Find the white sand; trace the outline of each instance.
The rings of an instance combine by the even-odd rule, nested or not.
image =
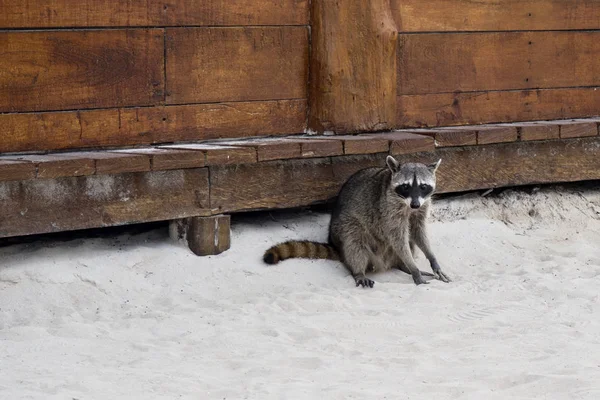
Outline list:
[[[415,286],[409,276],[398,271],[375,275],[376,285],[373,290],[357,289],[344,267],[333,261],[291,260],[270,268],[260,262],[261,253],[271,244],[289,238],[326,239],[328,214],[304,212],[265,214],[239,217],[233,228],[233,249],[217,257],[199,258],[165,239],[165,229],[139,235],[14,245],[0,249],[0,398],[8,399],[430,399],[599,399],[600,395],[600,190],[585,189],[580,191],[556,189],[527,194],[517,191],[484,198],[474,195],[438,201],[432,225],[433,242],[443,267],[455,282]],[[428,271],[427,263],[421,255],[419,265]]]

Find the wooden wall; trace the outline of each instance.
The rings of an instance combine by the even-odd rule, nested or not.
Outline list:
[[[398,125],[404,127],[450,125],[569,118],[600,115],[600,1],[590,0],[565,1],[561,0],[429,0],[392,0],[392,11],[400,32],[398,52]]]
[[[124,146],[225,137],[302,133],[306,125],[309,35],[309,0],[82,0],[0,0],[0,152],[34,151],[109,146]]]

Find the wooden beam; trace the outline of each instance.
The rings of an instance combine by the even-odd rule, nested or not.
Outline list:
[[[0,112],[14,112],[153,105],[164,99],[164,33],[162,29],[138,29],[130,30],[57,31],[35,32],[2,32],[0,43],[0,72]]]
[[[77,1],[71,0],[29,0],[25,2],[21,0],[3,0],[0,16],[0,28],[45,28],[90,27],[149,26],[227,26],[250,25],[308,25],[308,0],[237,0],[215,1],[180,0],[112,0],[108,1],[88,0]]]
[[[600,114],[600,88],[586,88],[545,89],[535,90],[430,94],[426,95],[404,95],[398,97],[398,126],[403,127],[428,127],[490,123],[591,117]]]
[[[166,72],[168,79],[167,103],[172,104],[220,102],[229,101],[246,101],[306,98],[306,84],[308,77],[308,29],[304,27],[279,27],[183,28],[170,28],[166,30],[167,47],[166,52]]]
[[[331,131],[338,133],[385,130],[394,127],[396,103],[394,98],[396,83],[396,53],[397,29],[391,15],[388,0],[339,0],[334,2],[325,0],[312,0],[311,44],[309,101],[311,105],[309,112],[309,128],[318,132]]]
[[[211,214],[209,203],[208,172],[206,168],[194,169],[90,176],[52,179],[0,182],[0,193],[7,194],[0,197],[0,208],[5,211],[0,219],[0,237],[16,236],[119,225],[154,221],[169,220]]]
[[[571,30],[600,29],[600,4],[596,1],[532,0],[430,0],[426,1],[418,0],[391,0],[391,6],[394,17],[401,32],[417,32],[490,31],[533,30]]]
[[[600,77],[597,70],[597,55],[600,51],[600,31],[576,31],[554,32],[517,32],[461,33],[451,34],[443,33],[405,34],[399,36],[398,67],[398,94],[403,95],[454,92],[473,92],[477,91],[600,86]]]
[[[268,135],[282,135],[302,133],[305,129],[307,104],[306,100],[281,100],[279,101],[239,102],[174,106],[93,110],[15,114],[0,114],[0,152],[46,151],[100,147],[119,147],[174,142]]]
[[[195,254],[199,256],[216,255],[222,253],[230,248],[230,215],[217,215],[209,217],[192,217],[176,220],[170,222],[169,231],[171,238],[186,245]]]

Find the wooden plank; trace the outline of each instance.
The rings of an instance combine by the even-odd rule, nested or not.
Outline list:
[[[55,110],[151,105],[160,102],[164,95],[164,58],[163,30],[159,29],[36,32],[4,32],[0,44],[0,81],[0,112]]]
[[[517,126],[519,131],[520,139],[524,141],[541,140],[551,140],[560,138],[559,126],[555,124],[549,124],[541,122],[532,122],[530,123],[516,123],[515,126]]]
[[[216,165],[233,165],[251,163],[257,163],[257,154],[255,149],[250,147],[246,147],[224,146],[212,144],[198,143],[196,144],[184,144],[161,146],[164,149],[172,149],[196,151],[204,153],[207,166]]]
[[[306,27],[258,27],[238,28],[177,28],[167,29],[167,74],[168,84],[167,103],[173,104],[282,99],[306,98],[306,84],[308,77],[308,31]]]
[[[582,118],[596,116],[600,113],[600,90],[596,88],[573,88],[569,89],[549,89],[541,90],[459,93],[455,94],[451,93],[441,94],[398,96],[398,126],[403,127],[429,127],[453,125],[463,125],[487,123],[527,121],[574,118]]]
[[[560,137],[563,139],[581,137],[585,137],[594,136],[598,135],[598,124],[594,122],[566,121],[565,122],[559,123],[560,127]]]
[[[333,174],[329,158],[317,158],[308,160],[297,160],[275,161],[235,166],[222,166],[211,168],[210,180],[211,190],[211,206],[216,214],[233,211],[288,207],[306,205],[336,196],[339,186]]]
[[[430,136],[434,138],[436,147],[445,147],[460,146],[477,145],[477,132],[470,129],[462,129],[462,126],[449,129],[423,129],[408,131],[416,134]]]
[[[128,149],[116,150],[112,152],[123,154],[141,154],[150,157],[151,170],[167,170],[205,167],[206,163],[204,153],[195,151],[171,150],[156,148],[142,148],[140,149]]]
[[[392,18],[388,0],[373,0],[367,1],[345,0],[330,1],[324,0],[313,0],[311,11],[311,47],[309,91],[310,103],[308,127],[319,133],[330,131],[337,133],[350,133],[385,130],[393,128],[396,105],[394,89],[397,83],[396,70],[397,28]]]
[[[213,143],[224,146],[245,147],[249,147],[255,149],[258,161],[269,161],[283,159],[299,158],[302,156],[300,143],[289,140],[274,138],[260,138],[256,139],[244,140],[220,141]]]
[[[97,152],[90,151],[88,152],[75,152],[67,153],[72,157],[76,157],[83,159],[93,160],[95,167],[95,173],[99,175],[102,174],[115,174],[150,171],[150,159],[148,155],[138,154],[123,154],[97,151]]]
[[[324,157],[340,155],[344,154],[344,148],[341,140],[337,140],[334,138],[327,140],[316,139],[311,136],[299,136],[291,138],[286,138],[286,140],[301,144],[301,157],[306,158]]]
[[[71,176],[83,176],[95,174],[95,165],[94,160],[87,158],[82,158],[74,155],[66,154],[47,154],[44,155],[5,156],[4,159],[31,163],[35,166],[37,178],[42,179],[55,178]]]
[[[77,112],[38,113],[16,114],[0,114],[0,152],[45,151],[95,147],[118,147],[171,142],[266,135],[283,135],[303,132],[306,124],[306,100],[283,100],[279,101],[249,102],[123,109],[92,110]]]
[[[0,221],[0,237],[4,237],[82,229],[183,218],[210,214],[209,205],[208,172],[206,168],[168,171],[159,171],[113,175],[99,175],[54,179],[34,180],[15,182],[0,182],[0,207],[6,211]]]
[[[456,31],[495,31],[528,30],[564,30],[587,29],[600,29],[600,4],[596,1],[533,0],[480,0],[476,1],[468,0],[433,0],[425,2],[421,0],[391,0],[391,6],[394,17],[401,31],[407,32]]]
[[[440,149],[433,155],[419,155],[413,159],[423,162],[431,162],[435,158],[441,158],[443,166],[438,171],[439,193],[456,192],[501,187],[558,182],[567,182],[600,179],[600,141],[597,137],[557,141],[538,141],[516,142],[486,146],[477,146],[461,148],[448,148]]]
[[[34,164],[27,162],[13,161],[2,159],[0,159],[0,181],[17,181],[31,179],[35,178],[36,174],[36,169]]]
[[[344,154],[348,155],[357,154],[369,154],[387,152],[389,151],[389,140],[382,138],[373,137],[369,135],[346,135],[324,136],[316,135],[314,136],[309,136],[313,139],[322,140],[341,140],[342,144],[343,144]]]
[[[216,1],[176,0],[114,0],[108,1],[86,0],[81,1],[67,0],[29,0],[25,2],[21,0],[3,0],[1,3],[0,28],[44,28],[89,27],[152,26],[179,26],[183,25],[214,26],[259,25],[308,25],[308,0],[238,0]]]
[[[586,32],[516,32],[437,34],[416,34],[400,35],[398,57],[398,94],[424,94],[462,91],[505,90],[540,88],[600,86],[600,67],[597,61],[597,55],[600,51],[600,31]]]
[[[368,137],[375,137],[389,140],[390,154],[396,155],[401,154],[407,154],[426,151],[424,152],[435,151],[435,143],[433,137],[400,131],[396,131],[391,133],[371,134]]]

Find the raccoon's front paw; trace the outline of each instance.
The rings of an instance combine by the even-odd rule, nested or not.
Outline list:
[[[434,275],[434,278],[442,281],[446,283],[452,282],[451,281],[451,280],[441,269],[437,261],[435,261],[431,263],[431,267]]]
[[[375,282],[372,280],[365,277],[355,277],[356,287],[361,286],[364,288],[373,288]]]
[[[415,285],[425,284],[426,284],[430,283],[423,279],[423,278],[420,272],[417,273],[413,274],[412,275]]]

